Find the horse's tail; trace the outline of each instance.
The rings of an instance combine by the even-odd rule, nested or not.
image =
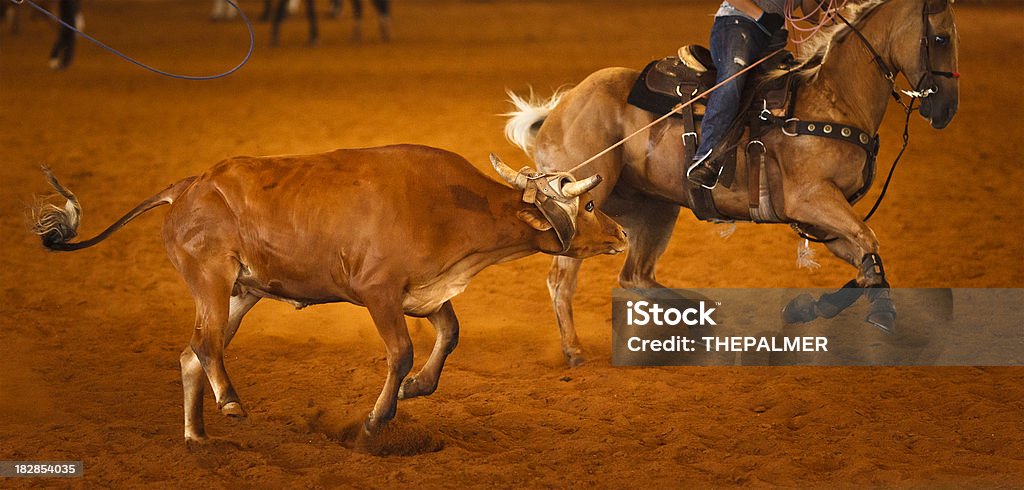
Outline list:
[[[549,98],[545,100],[536,100],[532,91],[527,99],[522,97],[509,90],[506,91],[510,102],[515,106],[516,110],[501,115],[509,118],[505,128],[505,136],[512,143],[522,149],[531,157],[535,136],[550,112],[556,107],[566,92],[560,89]]]
[[[67,200],[63,208],[50,203],[40,202],[33,209],[33,232],[41,238],[43,246],[53,251],[72,251],[90,247],[104,240],[136,217],[156,207],[173,202],[197,177],[187,177],[142,202],[98,235],[90,239],[72,243],[68,241],[76,237],[82,210],[77,197],[56,179],[49,168],[44,166],[43,171],[51,185]]]

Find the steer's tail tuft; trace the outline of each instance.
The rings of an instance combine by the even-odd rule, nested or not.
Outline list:
[[[63,207],[41,200],[33,207],[33,231],[41,240],[44,247],[56,251],[72,251],[92,246],[102,241],[136,217],[155,207],[173,202],[181,194],[195,181],[197,177],[188,177],[170,186],[159,193],[145,200],[98,235],[90,239],[77,242],[70,242],[77,234],[81,219],[82,209],[75,195],[58,181],[49,168],[44,166],[43,170],[49,182],[66,201]]]
[[[50,249],[59,249],[67,245],[68,241],[76,237],[81,215],[81,207],[75,195],[61,184],[46,165],[42,169],[48,181],[67,202],[62,207],[40,200],[33,209],[33,232],[40,237],[44,246]]]

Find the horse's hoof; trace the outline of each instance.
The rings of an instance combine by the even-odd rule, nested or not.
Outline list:
[[[203,446],[210,441],[208,436],[204,433],[188,433],[184,436],[186,449],[191,449],[189,450]]]
[[[247,418],[247,413],[239,402],[228,402],[220,409],[222,414],[229,417],[236,418]]]
[[[566,355],[566,362],[569,368],[577,368],[585,363],[585,358],[582,354],[576,353],[577,354]]]
[[[889,311],[871,311],[867,316],[866,321],[870,324],[878,328],[888,334],[893,334],[895,330],[896,317],[895,312]]]
[[[782,310],[782,315],[784,322],[788,324],[809,322],[817,317],[815,310],[815,306],[816,302],[812,296],[804,292],[792,299]]]

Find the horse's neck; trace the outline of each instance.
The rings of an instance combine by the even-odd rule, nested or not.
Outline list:
[[[804,94],[798,117],[848,124],[875,134],[881,124],[890,96],[891,88],[869,50],[854,32],[849,32],[843,40],[831,47],[816,76],[810,80]],[[885,62],[891,66],[887,36],[888,29],[886,25],[888,12],[873,12],[870,17],[858,27],[874,48],[878,50]]]

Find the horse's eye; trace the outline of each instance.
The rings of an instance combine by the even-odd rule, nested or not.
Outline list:
[[[593,212],[594,208],[594,203],[593,201],[589,201],[585,206],[585,210],[588,212]]]
[[[939,35],[934,37],[934,42],[936,46],[946,46],[949,42],[949,36],[943,35]]]

